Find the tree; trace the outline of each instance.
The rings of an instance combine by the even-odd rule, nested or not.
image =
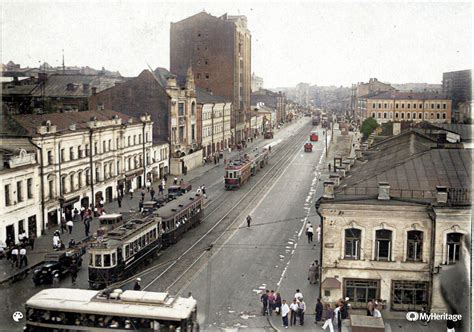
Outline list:
[[[362,123],[360,131],[363,134],[364,138],[367,138],[375,129],[379,127],[379,125],[375,119],[371,117],[370,117],[366,119]]]

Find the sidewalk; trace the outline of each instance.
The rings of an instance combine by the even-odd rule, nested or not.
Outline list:
[[[14,267],[12,269],[10,261],[4,259],[0,260],[0,285],[11,282],[15,282],[24,278],[37,266],[41,264],[46,254],[53,251],[52,246],[53,232],[61,227],[57,226],[45,230],[45,234],[35,240],[34,249],[27,248],[27,252],[28,266],[21,269]],[[119,208],[116,200],[104,204],[104,208],[107,213],[129,212],[132,209],[137,211],[139,200],[141,197],[141,190],[136,189],[131,200],[127,193],[123,199],[121,208]],[[198,185],[205,184],[200,179],[204,174],[217,167],[223,167],[223,159],[217,164],[209,163],[188,172],[187,175],[183,175],[177,178],[192,184],[194,191]],[[253,143],[248,143],[247,148],[242,150],[234,150],[230,153],[226,150],[223,157],[227,159],[237,157],[252,150],[256,147],[263,147],[274,140],[265,140],[261,134]],[[71,238],[78,242],[85,238],[85,232],[84,225],[81,220],[75,221],[71,236],[66,232],[60,236],[66,247]],[[90,234],[94,234],[99,225],[98,218],[94,218],[90,225]],[[295,122],[286,125],[276,132],[275,138],[286,128],[292,126]],[[174,176],[168,175],[167,187],[171,184]],[[158,192],[159,181],[153,183],[154,190]],[[150,195],[146,191],[145,200],[150,200]]]
[[[319,259],[320,247],[315,251],[297,249],[288,266],[288,271],[277,290],[287,302],[291,301],[296,289],[300,289],[304,296],[304,300],[306,304],[305,323],[304,325],[289,326],[287,329],[282,326],[281,316],[274,316],[268,317],[269,322],[276,331],[322,331],[322,323],[315,324],[315,313],[314,315],[316,300],[319,295],[319,283],[311,286],[307,280],[308,267],[312,261]],[[307,220],[314,224],[319,224],[319,218],[314,211],[314,203],[321,195],[323,190],[322,185],[324,181],[329,178],[328,162],[332,164],[334,157],[347,157],[351,154],[351,150],[357,147],[357,138],[353,137],[356,133],[350,132],[349,135],[342,135],[338,127],[337,123],[335,123],[330,143],[328,147],[327,157],[324,156],[318,168],[318,178],[316,192],[311,202],[311,217]],[[349,320],[344,320],[342,326],[342,332],[351,331]],[[302,247],[300,244],[307,241],[304,233],[298,240],[298,248]],[[337,332],[337,325],[333,329]],[[354,148],[351,144],[355,144]],[[328,327],[325,331],[329,331]]]

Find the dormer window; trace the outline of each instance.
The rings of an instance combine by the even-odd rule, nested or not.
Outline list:
[[[72,83],[68,83],[67,86],[67,91],[74,91],[74,84]]]

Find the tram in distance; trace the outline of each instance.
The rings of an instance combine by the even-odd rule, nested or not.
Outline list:
[[[225,185],[225,189],[229,189],[240,188],[243,184],[249,180],[250,176],[255,175],[262,168],[268,163],[269,156],[270,154],[269,150],[265,148],[261,152],[257,152],[250,156],[247,154],[243,155],[240,159],[232,160],[226,165],[225,170],[224,181]]]
[[[28,332],[47,331],[125,331],[136,330],[148,332],[169,332],[173,331],[188,332],[199,331],[199,326],[196,320],[197,314],[197,301],[192,298],[172,297],[167,293],[151,292],[116,289],[108,295],[99,291],[62,288],[44,289],[28,299],[25,305],[26,311],[26,324],[23,330]]]
[[[125,222],[119,227],[109,231],[103,238],[99,238],[90,244],[89,251],[89,287],[93,289],[99,289],[130,277],[136,273],[139,267],[150,262],[152,258],[158,251],[175,243],[182,237],[184,233],[201,222],[203,215],[203,197],[193,192],[189,192],[159,208],[150,210],[139,218],[133,218]]]

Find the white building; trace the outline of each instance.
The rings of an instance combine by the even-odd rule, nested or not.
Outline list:
[[[263,78],[256,75],[254,74],[256,73],[252,73],[251,80],[251,91],[257,91],[262,88],[263,88],[263,84],[264,82]]]
[[[101,199],[108,202],[116,198],[119,191],[126,193],[130,187],[135,189],[144,186],[146,178],[158,177],[160,170],[167,171],[169,150],[168,144],[152,146],[152,123],[149,115],[143,115],[139,120],[116,112],[105,110],[68,113],[57,113],[41,115],[18,115],[13,117],[18,129],[23,130],[25,144],[30,140],[32,145],[36,147],[35,165],[26,152],[20,152],[24,161],[30,158],[31,164],[22,166],[23,171],[22,197],[29,197],[30,183],[28,179],[33,178],[33,190],[31,199],[25,199],[20,206],[30,211],[27,204],[37,204],[41,210],[36,217],[37,223],[36,231],[38,235],[46,227],[53,227],[59,223],[61,213],[65,213],[66,219],[70,218],[74,208],[87,207],[94,204]],[[18,185],[12,183],[20,181],[13,167],[8,171],[1,172],[3,185],[3,194],[11,197],[12,202],[19,202]],[[12,232],[17,236],[23,216],[17,217],[20,212],[15,212],[15,218],[2,221],[1,233]],[[12,131],[11,136],[3,138],[3,143],[7,146],[20,140],[14,137]],[[5,200],[0,207],[1,212],[13,210]],[[29,232],[27,225],[23,222],[23,229]]]

